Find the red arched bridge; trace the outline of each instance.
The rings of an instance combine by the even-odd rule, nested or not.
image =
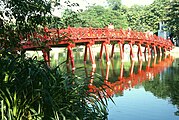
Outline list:
[[[114,53],[115,44],[118,44],[120,49],[120,56],[122,61],[124,58],[124,45],[129,43],[130,47],[130,55],[133,60],[134,56],[133,45],[137,45],[138,47],[138,52],[139,58],[142,58],[142,52],[146,53],[147,52],[150,58],[152,50],[156,56],[158,52],[160,56],[161,54],[162,56],[162,51],[166,52],[171,50],[173,45],[171,41],[169,40],[164,39],[155,35],[153,35],[146,33],[129,30],[118,29],[100,28],[75,28],[69,27],[66,29],[49,29],[45,27],[44,29],[44,33],[42,34],[34,33],[30,35],[29,35],[25,38],[21,38],[21,42],[24,50],[32,50],[42,48],[43,56],[45,61],[49,64],[50,62],[49,52],[51,47],[67,47],[67,62],[71,61],[72,70],[76,69],[75,68],[73,55],[72,48],[76,46],[77,45],[85,45],[84,62],[86,62],[87,56],[87,50],[89,53],[91,62],[92,62],[93,67],[95,67],[95,59],[94,57],[91,49],[92,45],[97,44],[101,44],[100,57],[101,60],[103,49],[104,48],[105,50],[107,64],[108,63],[110,62],[109,56],[110,57],[108,49],[106,45],[111,44],[112,46],[111,57],[113,57]],[[142,51],[141,46],[145,47],[145,51]]]

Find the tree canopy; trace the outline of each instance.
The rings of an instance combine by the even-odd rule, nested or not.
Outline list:
[[[179,26],[179,23],[178,25],[179,21],[179,4],[178,0],[172,0],[174,1],[170,2],[168,7],[167,10],[168,11],[166,15],[167,18],[166,21],[171,30],[175,35],[179,37],[179,28],[178,30]]]
[[[171,32],[173,32],[178,36],[178,17],[178,4],[177,0],[173,0],[171,3],[170,0],[156,0],[151,4],[147,6],[143,6],[135,5],[129,8],[121,4],[121,0],[107,0],[108,4],[108,6],[107,7],[99,6],[94,6],[88,7],[90,8],[86,10],[81,13],[80,14],[82,20],[86,21],[86,23],[82,25],[87,27],[91,26],[92,27],[104,27],[111,22],[115,25],[115,28],[120,28],[120,27],[124,28],[129,27],[133,29],[133,30],[142,31],[147,31],[149,30],[154,32],[154,33],[158,32],[159,28],[159,24],[160,22],[164,22],[166,26],[167,26],[165,30],[167,30]]]
[[[103,6],[93,6],[91,7],[80,14],[81,19],[85,21],[86,21],[84,25],[83,23],[83,26],[88,27],[93,27],[98,28],[96,27],[102,28],[106,27],[106,26],[111,23],[117,28],[121,28],[119,27],[126,28],[127,26],[127,20],[125,14],[123,14],[123,13],[119,11],[115,11],[111,9],[102,7]]]
[[[26,0],[2,0],[0,3],[2,9],[0,13],[1,22],[0,23],[4,28],[1,27],[0,31],[1,35],[6,31],[10,31],[10,28],[14,30],[19,34],[26,35],[26,33],[34,31],[40,26],[44,27],[44,26],[60,28],[65,28],[69,26],[76,27],[97,27],[102,28],[106,27],[110,22],[117,28],[125,28],[129,27],[134,30],[141,31],[146,31],[151,30],[149,31],[157,32],[159,28],[158,26],[159,22],[163,21],[167,25],[169,30],[177,36],[179,36],[178,25],[179,7],[179,3],[175,0],[172,1],[168,0],[155,0],[152,4],[147,6],[143,6],[135,5],[129,8],[121,4],[121,0],[107,0],[108,6],[99,6],[93,5],[82,11],[74,11],[71,9],[66,9],[61,17],[56,17],[52,16],[51,12],[53,11],[53,6],[60,6],[60,0],[30,0],[32,1]],[[78,3],[74,4],[70,3],[70,0],[66,2],[67,6],[74,6],[79,5]],[[13,20],[15,24],[11,24]],[[5,33],[8,34],[10,33]]]

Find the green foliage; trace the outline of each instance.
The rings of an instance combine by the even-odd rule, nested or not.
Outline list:
[[[2,0],[3,5],[4,9],[3,14],[1,14],[1,17],[3,21],[3,25],[0,32],[1,44],[0,42],[2,48],[13,50],[17,48],[20,48],[20,42],[21,38],[26,38],[28,34],[30,34],[34,32],[34,31],[43,32],[39,29],[42,29],[38,26],[43,26],[47,24],[46,16],[51,13],[51,1],[41,0],[30,0],[32,1],[26,0]]]
[[[30,0],[32,1],[24,0],[3,0],[5,7],[5,9],[9,9],[5,11],[6,18],[7,16],[9,19],[10,20],[14,18],[15,20],[15,24],[18,29],[18,30],[22,30],[20,32],[29,30],[30,29],[26,29],[30,27],[32,29],[36,27],[36,25],[42,25],[46,24],[45,21],[45,17],[46,15],[51,13],[51,1],[39,0]]]
[[[115,27],[116,28],[126,28],[127,26],[127,20],[125,16],[125,14],[124,14],[119,10],[113,11],[115,10],[105,8],[101,6],[91,6],[90,8],[81,13],[81,20],[82,18],[85,22],[84,27],[90,27],[99,28],[103,28],[107,26],[112,22]]]
[[[130,27],[135,30],[141,31],[145,31],[149,30],[155,32],[157,32],[159,28],[158,27],[159,22],[167,20],[165,15],[166,11],[165,9],[167,6],[169,1],[167,0],[155,0],[151,5],[147,6],[140,6],[136,5],[129,8],[127,13],[129,24]]]
[[[66,9],[62,17],[61,16],[62,26],[60,27],[65,28],[69,27],[67,26],[74,27],[79,27],[83,26],[83,25],[85,21],[81,19],[77,13],[69,9]]]
[[[145,22],[145,17],[144,13],[145,13],[143,9],[144,9],[144,7],[136,5],[134,6],[133,6],[127,10],[127,17],[129,25],[129,27],[133,29],[134,30],[140,31],[144,29],[144,24],[146,21]]]
[[[94,94],[88,92],[88,82],[84,79],[78,77],[73,74],[62,72],[59,67],[53,68],[55,69],[51,69],[42,61],[37,61],[36,59],[28,58],[25,59],[23,55],[16,55],[16,57],[10,53],[2,52],[0,60],[0,98],[0,118],[3,120],[27,120],[46,119],[50,120],[50,119],[54,120],[63,119],[105,119],[107,114],[106,107],[107,107],[103,100],[100,101],[98,97]]]
[[[107,0],[108,4],[112,9],[113,10],[117,10],[121,8],[122,4],[121,5],[121,0]]]
[[[170,26],[171,32],[173,32],[175,36],[178,36],[179,38],[179,32],[178,27],[179,29],[179,23],[178,25],[179,21],[179,4],[178,0],[173,0],[166,9],[168,11],[167,14],[167,18],[166,23],[167,21],[168,26]]]

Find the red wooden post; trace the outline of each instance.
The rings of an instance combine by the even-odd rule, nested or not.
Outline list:
[[[133,62],[134,59],[134,55],[133,49],[132,45],[133,47],[132,43],[129,43],[130,47],[130,55]]]
[[[107,81],[109,77],[109,64],[107,64],[106,67],[106,75],[105,80]]]
[[[44,48],[46,49],[42,49],[43,57],[48,66],[50,66],[50,52],[49,48]]]
[[[147,49],[146,45],[144,51],[144,52],[146,56]]]
[[[122,47],[123,53],[124,55],[124,46],[125,44],[123,42]]]
[[[151,57],[151,52],[150,47],[151,46],[147,45],[148,51],[148,57]]]
[[[103,47],[103,43],[101,44],[100,55],[100,59],[102,59]]]
[[[158,47],[159,49],[160,56],[162,56],[162,51],[160,46]]]
[[[112,45],[111,58],[115,57],[114,56],[114,50],[115,44]]]
[[[141,61],[142,57],[142,53],[141,44],[138,44],[138,52],[139,58]]]
[[[156,62],[157,56],[154,56],[154,59],[153,66],[157,65],[156,64]]]
[[[103,43],[104,47],[105,47],[106,59],[108,66],[110,64],[109,55],[109,53],[106,43]]]
[[[118,42],[120,49],[120,54],[121,60],[123,63],[124,59],[124,53],[123,44],[120,42]]]
[[[85,47],[84,60],[84,64],[86,64],[87,58],[87,48],[88,48],[86,43]]]
[[[90,58],[92,63],[92,67],[95,68],[96,68],[96,65],[94,56],[92,51],[91,46],[90,44],[87,45],[89,49]]]
[[[164,52],[166,55],[167,50],[168,49],[164,48]]]
[[[91,76],[89,77],[91,77],[90,82],[91,86],[93,84],[94,76],[94,75],[96,68],[92,68],[91,72]]]
[[[142,70],[142,62],[144,61],[140,60],[139,62],[139,66],[138,70],[139,74]]]
[[[70,55],[68,54],[70,54],[68,49],[67,51],[67,58],[66,63],[69,67],[69,61]]]
[[[135,61],[133,59],[131,64],[130,71],[130,76],[134,75],[133,74],[134,66]]]
[[[154,51],[154,55],[157,56],[156,46],[154,45],[153,47]]]
[[[84,64],[86,64],[87,58],[87,52],[89,49],[89,56],[92,63],[92,67],[95,68],[96,68],[95,58],[91,48],[91,44],[89,42],[88,45],[87,43],[85,47],[84,60]]]
[[[120,72],[120,76],[119,80],[121,80],[123,77],[124,66],[124,62],[121,62],[121,64],[120,69],[121,67]]]
[[[68,45],[67,47],[69,55],[68,57],[70,58],[72,70],[73,72],[75,69],[75,67],[73,54],[71,45]]]
[[[158,62],[160,63],[162,59],[162,55],[160,55]]]

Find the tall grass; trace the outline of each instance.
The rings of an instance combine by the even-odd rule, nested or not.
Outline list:
[[[88,81],[73,74],[64,72],[59,67],[53,68],[49,68],[43,61],[39,61],[35,59],[31,58],[27,58],[23,55],[14,55],[9,52],[4,52],[0,54],[0,119],[5,120],[42,120],[40,119],[49,120],[64,120],[68,119],[75,120],[81,119],[86,120],[105,119],[107,115],[107,103],[102,102],[97,96],[92,93],[88,93]]]

